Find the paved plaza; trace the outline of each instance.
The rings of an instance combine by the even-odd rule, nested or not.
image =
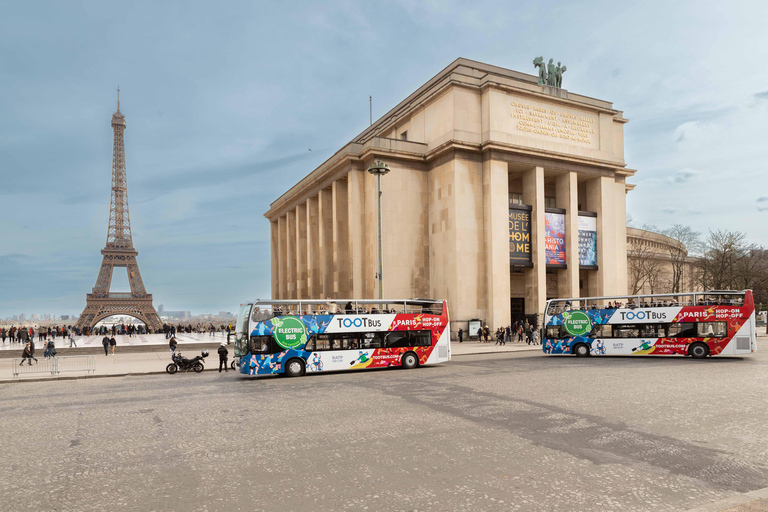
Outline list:
[[[768,345],[762,337],[757,355],[746,358],[715,358],[702,361],[679,358],[601,358],[547,357],[536,351],[459,356],[446,364],[412,370],[389,370],[315,375],[294,379],[275,377],[257,379],[215,372],[0,384],[0,412],[7,441],[0,448],[0,477],[6,483],[0,491],[0,510],[116,511],[237,510],[380,510],[665,511],[764,510],[768,504],[768,415],[765,393],[768,388]]]

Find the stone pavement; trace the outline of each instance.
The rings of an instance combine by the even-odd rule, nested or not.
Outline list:
[[[85,378],[164,373],[166,365],[171,362],[170,351],[120,352],[125,347],[167,345],[164,335],[148,335],[130,338],[126,336],[116,337],[117,345],[115,355],[104,356],[100,337],[90,337],[85,339],[89,343],[84,345],[99,350],[95,353],[96,363],[96,374],[76,373],[68,373],[55,377],[48,374],[32,374],[15,378],[12,374],[12,358],[0,358],[0,382],[8,382],[38,380],[57,380],[71,378]],[[503,346],[473,341],[461,343],[452,342],[452,355],[457,356],[473,354],[485,354],[498,352],[505,353],[530,350],[541,350],[541,346],[530,346],[524,343],[514,343]],[[186,350],[183,345],[204,343],[213,340],[219,342],[226,340],[226,335],[212,338],[207,335],[188,334],[179,336],[179,349],[188,357],[194,357],[200,353],[200,349]],[[218,356],[213,349],[209,348],[210,356],[205,360],[206,370],[218,370]],[[231,343],[228,347],[231,359],[235,351]],[[42,361],[42,350],[38,349],[35,354]],[[65,350],[59,350],[59,356],[65,356]],[[19,344],[15,344],[16,351],[20,352]]]

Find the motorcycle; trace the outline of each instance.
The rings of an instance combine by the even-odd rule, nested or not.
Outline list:
[[[204,369],[204,359],[210,354],[205,350],[200,353],[202,354],[192,359],[187,358],[182,356],[181,352],[172,353],[172,363],[168,364],[166,368],[166,373],[173,374],[179,371],[193,371],[200,374]]]

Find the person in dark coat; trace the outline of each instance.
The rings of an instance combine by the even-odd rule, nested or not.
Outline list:
[[[116,344],[116,340],[114,336],[113,336],[109,339],[109,343],[112,355],[114,355]]]
[[[175,337],[171,337],[169,344],[169,347],[172,354],[174,354],[177,347],[177,341]]]
[[[224,371],[228,372],[227,362],[228,356],[228,351],[226,347],[224,342],[222,342],[218,350],[219,358],[219,372],[221,372],[223,366]]]
[[[458,331],[458,335],[459,343],[462,343],[463,341],[463,332],[464,332],[462,328],[461,327]]]
[[[23,349],[22,358],[20,365],[23,365],[24,361],[27,360],[29,365],[32,365],[31,360],[34,359],[37,363],[37,360],[33,355],[32,351],[30,347],[30,343],[27,343]]]
[[[105,356],[108,356],[109,345],[110,343],[110,339],[109,337],[105,335],[102,340],[102,344],[105,352]]]

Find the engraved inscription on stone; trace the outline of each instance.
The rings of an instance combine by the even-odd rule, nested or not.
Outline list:
[[[562,142],[587,144],[591,145],[596,143],[597,120],[584,114],[575,114],[561,109],[517,101],[512,101],[512,118],[517,121],[513,129],[524,134],[534,134],[557,139]]]

